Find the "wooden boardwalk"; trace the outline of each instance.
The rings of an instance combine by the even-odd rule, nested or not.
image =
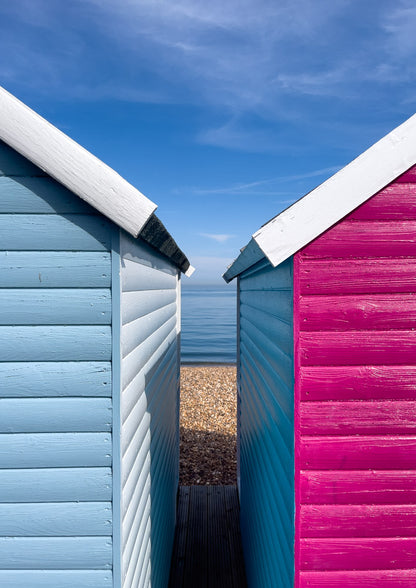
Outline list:
[[[169,588],[247,588],[239,524],[239,504],[236,486],[182,486],[179,490],[177,524],[172,559]]]

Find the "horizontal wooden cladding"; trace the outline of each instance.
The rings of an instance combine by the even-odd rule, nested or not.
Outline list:
[[[110,466],[112,462],[111,454],[112,448],[110,433],[33,433],[29,434],[0,434],[0,468],[10,469],[33,468],[53,468]]]
[[[143,265],[142,263],[136,262],[129,259],[122,259],[122,266],[121,276],[123,297],[126,292],[134,292],[148,290],[157,290],[170,289],[176,290],[177,282],[177,276],[175,272],[168,273],[163,271],[159,271],[150,266]]]
[[[49,361],[111,361],[111,326],[0,326],[0,361],[12,362],[17,361],[34,362]]]
[[[268,290],[264,290],[253,293],[253,291],[244,291],[240,293],[240,310],[242,314],[245,314],[246,309],[254,308],[274,317],[279,318],[288,323],[293,311],[293,293],[289,290],[276,290],[272,291]],[[266,319],[263,316],[263,321]]]
[[[100,216],[66,214],[61,216],[55,215],[34,215],[26,214],[18,215],[0,214],[0,249],[12,251],[20,250],[31,251],[109,251],[111,247],[111,225],[104,217]]]
[[[14,214],[25,213],[59,213],[61,214],[70,213],[97,214],[97,211],[70,191],[50,177],[21,177],[17,178],[0,176],[0,191],[2,195],[0,203],[0,213],[10,213]]]
[[[0,470],[1,503],[38,502],[63,502],[112,501],[112,472],[110,467],[82,467],[80,468],[50,468],[28,469],[6,469]]]
[[[299,465],[300,469],[323,470],[332,470],[343,469],[347,470],[362,469],[389,469],[404,470],[414,468],[416,461],[416,437],[398,436],[394,437],[370,436],[340,437],[303,437],[300,442],[300,454]]]
[[[322,331],[318,332],[300,333],[300,360],[302,365],[375,365],[414,364],[416,359],[416,331],[355,331],[339,332]]]
[[[412,470],[405,471],[383,470],[355,471],[348,470],[340,471],[306,471],[300,471],[300,503],[319,504],[355,504],[359,505],[368,504],[416,504],[416,471]]]
[[[111,537],[0,537],[0,569],[10,570],[15,569],[25,569],[29,570],[38,569],[42,570],[53,569],[72,569],[76,570],[89,569],[110,569],[112,565],[112,544]]]
[[[379,222],[365,221],[346,221],[336,225],[323,234],[317,239],[309,244],[301,253],[302,257],[318,256],[329,257],[373,257],[412,256],[416,255],[416,221]]]
[[[305,571],[300,573],[299,588],[414,588],[416,585],[416,569],[408,570],[370,570],[325,572],[307,572]]]
[[[111,293],[109,289],[19,289],[6,288],[8,289],[0,289],[0,325],[49,325],[53,324],[66,325],[95,325],[111,323]]]
[[[301,435],[349,435],[362,434],[367,435],[408,434],[416,434],[416,401],[360,401],[358,408],[356,402],[324,402],[300,403],[300,423]]]
[[[46,176],[45,172],[33,164],[27,159],[18,153],[8,145],[4,141],[0,140],[0,175],[17,176]]]
[[[9,432],[13,433],[82,432],[97,432],[111,431],[112,417],[112,403],[110,398],[22,398],[16,399],[0,398],[0,433]],[[2,392],[7,394],[7,389]]]
[[[145,342],[154,332],[161,328],[170,321],[172,329],[176,327],[176,303],[171,304],[155,310],[148,315],[143,316],[123,326],[121,334],[121,346],[122,358],[126,357],[139,346]]]
[[[262,261],[258,270],[241,274],[240,279],[240,288],[241,292],[249,291],[253,290],[258,291],[289,290],[292,288],[293,280],[293,266],[291,258],[279,265],[279,271],[276,272],[275,268],[268,263],[267,263],[266,267]]]
[[[0,504],[0,536],[19,537],[51,537],[112,536],[112,506],[111,502],[30,503],[6,504]]]
[[[416,537],[416,505],[302,505],[300,512],[300,533],[303,538],[325,537]]]
[[[32,570],[0,570],[0,585],[4,588],[28,587],[35,588],[113,588],[113,575],[111,570]]]
[[[123,325],[131,322],[139,318],[149,314],[168,305],[176,302],[176,290],[172,289],[164,290],[148,290],[128,292],[122,292],[122,321]]]
[[[349,215],[344,220],[373,220],[377,221],[388,220],[416,220],[416,183],[395,183],[388,186],[379,192],[360,206]]]
[[[29,251],[8,251],[0,253],[0,264],[1,286],[5,288],[105,288],[111,286],[111,254],[99,252],[80,252],[69,251],[61,252]]]
[[[343,259],[331,260],[301,259],[299,266],[299,275],[300,293],[304,295],[324,294],[342,294],[377,293],[416,292],[416,259],[386,259]]]
[[[416,166],[413,166],[410,168],[405,172],[399,176],[394,180],[394,183],[415,183],[416,181]]]
[[[300,539],[300,570],[354,570],[385,569],[414,569],[416,560],[416,538],[398,538],[331,538],[327,539],[317,538]]]
[[[302,331],[332,330],[336,331],[355,330],[412,329],[416,328],[416,294],[381,294],[363,295],[333,296],[301,296],[299,300],[299,313],[300,327]]]
[[[416,399],[416,366],[377,366],[370,365],[366,366],[322,366],[300,367],[300,388],[302,401],[349,400]]]
[[[98,361],[93,362],[85,361],[63,362],[18,362],[0,363],[0,388],[3,397],[23,398],[50,397],[110,397],[112,380],[111,363]]]

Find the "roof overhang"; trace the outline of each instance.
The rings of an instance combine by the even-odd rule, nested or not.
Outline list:
[[[253,265],[252,258],[246,251],[253,241],[261,252],[261,257],[266,257],[274,268],[294,254],[355,209],[416,163],[416,114],[404,123],[388,134],[345,167],[315,189],[266,224],[253,235],[249,244],[227,270],[223,277],[228,282]]]
[[[141,237],[166,256],[188,276],[193,270],[185,256],[166,229],[153,213],[158,206],[150,200],[112,169],[0,86],[0,139],[123,229],[135,237]]]

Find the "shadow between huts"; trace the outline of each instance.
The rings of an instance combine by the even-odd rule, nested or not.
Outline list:
[[[179,407],[179,336],[169,342],[166,340],[157,351],[158,358],[154,360],[148,368],[145,375],[145,388],[150,434],[150,462],[149,466],[150,482],[150,533],[151,569],[152,585],[167,585],[170,565],[170,561],[176,518],[176,504],[178,485],[178,452],[179,438],[178,429]]]

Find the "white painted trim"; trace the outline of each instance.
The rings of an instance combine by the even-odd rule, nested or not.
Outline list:
[[[416,163],[416,114],[376,143],[361,155],[306,196],[261,228],[253,237],[272,264],[276,266],[313,240],[404,172]]]
[[[188,277],[192,276],[193,272],[194,274],[195,269],[194,267],[190,265],[188,269],[187,270],[184,275]]]
[[[157,206],[108,166],[13,96],[0,86],[0,138],[18,152],[125,230],[136,237]]]
[[[372,146],[357,158],[322,184],[258,230],[252,237],[273,266],[277,266],[343,218],[416,163],[416,114]],[[250,256],[244,254],[245,249],[223,276],[225,280],[229,281],[253,265]]]

